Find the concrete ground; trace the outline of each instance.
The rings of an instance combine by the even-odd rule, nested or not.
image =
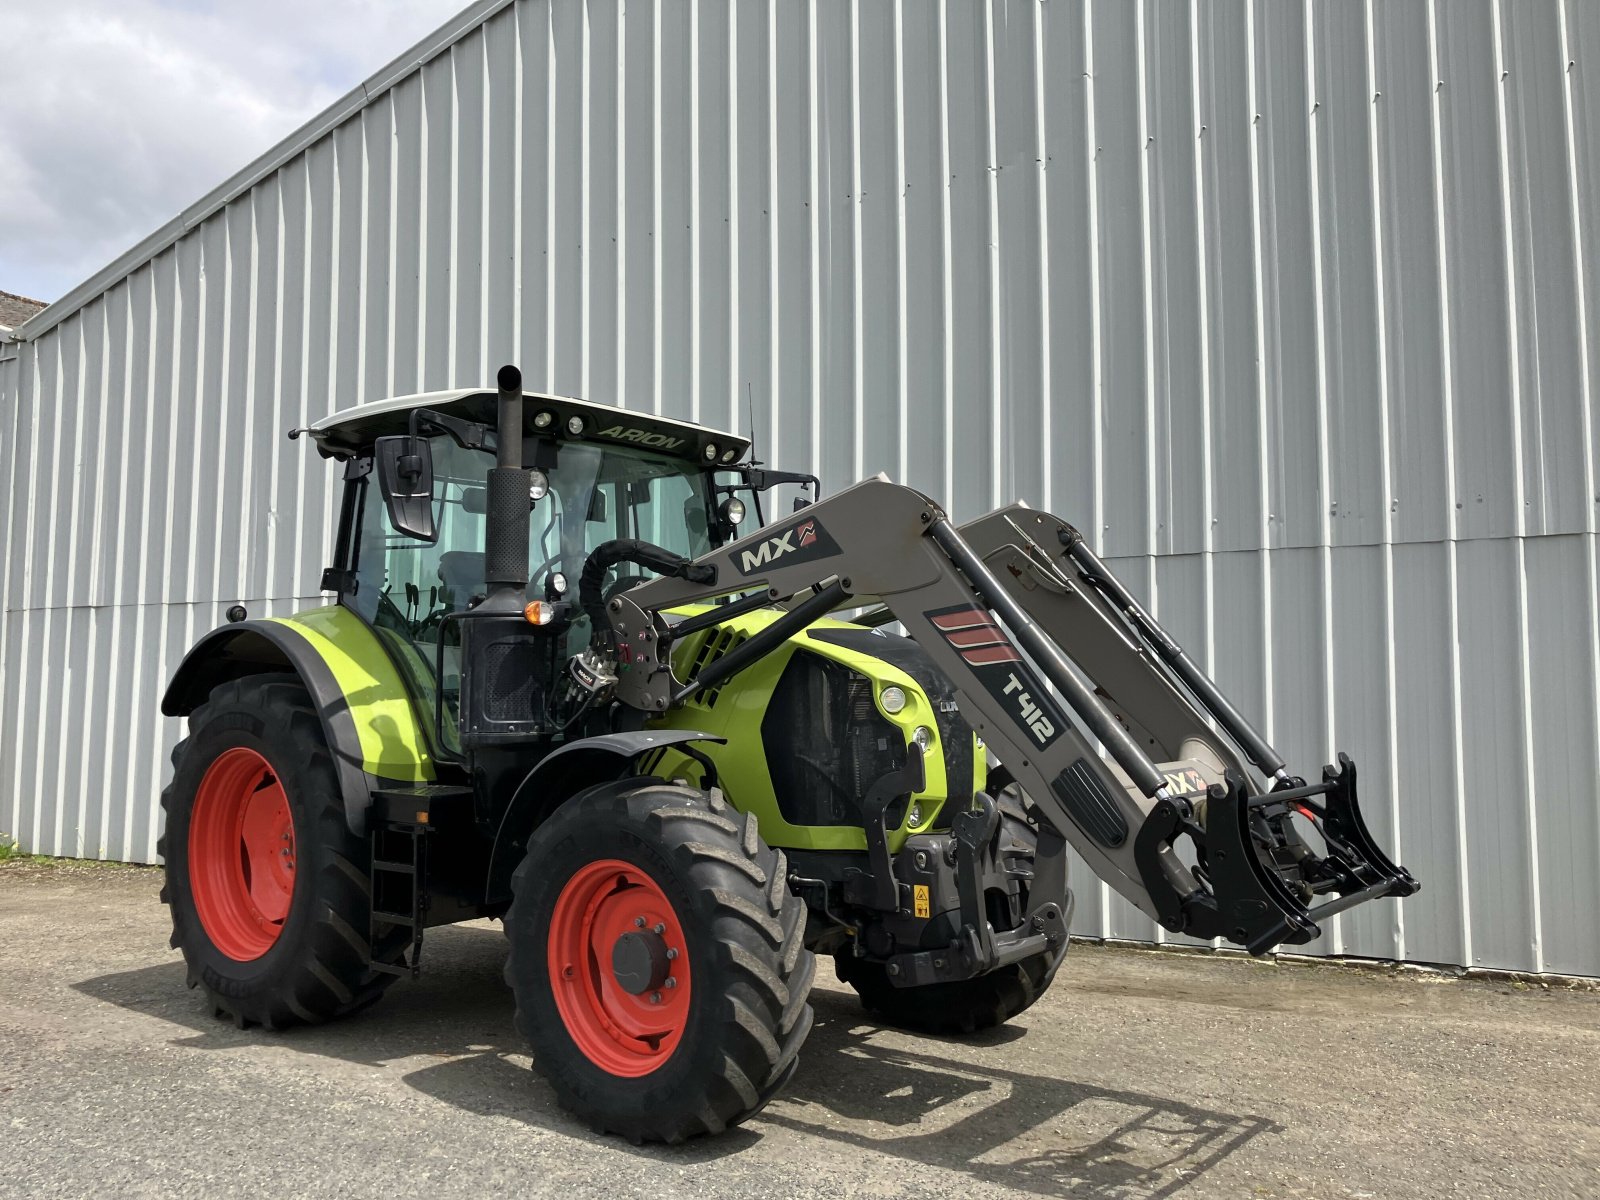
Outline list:
[[[152,870],[0,864],[0,1196],[494,1196],[826,1196],[1379,1197],[1600,1196],[1600,992],[1076,946],[1050,994],[1011,1027],[967,1041],[922,1040],[874,1026],[826,970],[814,996],[818,1022],[790,1087],[763,1114],[732,1134],[675,1148],[637,1147],[593,1135],[560,1112],[511,1028],[511,1000],[500,979],[504,938],[488,923],[429,932],[424,978],[398,983],[375,1009],[341,1024],[275,1035],[214,1021],[185,983]]]

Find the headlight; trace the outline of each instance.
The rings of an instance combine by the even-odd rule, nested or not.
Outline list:
[[[707,461],[715,461],[718,453],[718,449],[715,443],[708,443],[705,447],[704,452],[704,456]]]
[[[564,573],[558,571],[552,573],[548,579],[549,588],[558,595],[565,595],[568,589],[568,580]]]
[[[728,525],[737,526],[744,520],[746,513],[746,508],[743,502],[735,497],[727,497],[720,506],[719,513],[722,521]]]
[[[569,435],[576,436],[582,434],[584,427],[584,422],[581,416],[571,416],[566,423],[566,428]]]
[[[924,753],[930,749],[934,739],[933,731],[928,726],[917,726],[913,732],[912,739]]]
[[[903,690],[896,686],[888,686],[883,689],[880,695],[880,702],[884,711],[892,715],[897,714],[903,710],[906,704],[906,696]]]
[[[727,450],[723,453],[721,461],[725,464],[733,462],[737,456],[738,452],[736,448]]]
[[[543,471],[533,468],[530,472],[530,483],[529,492],[530,500],[535,501],[541,500],[548,494],[549,482],[547,475]]]
[[[535,427],[542,430],[550,427],[554,419],[554,414],[547,410],[537,412],[534,418],[534,422]]]

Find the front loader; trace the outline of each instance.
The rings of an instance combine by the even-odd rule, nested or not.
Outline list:
[[[433,393],[347,409],[305,431],[345,475],[334,558],[322,581],[336,603],[277,620],[232,619],[189,652],[162,704],[190,721],[164,798],[166,899],[190,976],[219,1014],[273,1028],[339,1017],[374,1001],[394,978],[420,971],[426,928],[484,916],[503,919],[518,1025],[562,1103],[600,1130],[666,1142],[724,1129],[756,1113],[791,1077],[812,1018],[806,999],[819,953],[883,1020],[923,1032],[969,1032],[1013,1018],[1047,989],[1069,946],[1068,845],[1104,880],[1168,930],[1261,952],[1314,939],[1324,919],[1370,899],[1414,893],[1418,884],[1375,843],[1362,818],[1348,756],[1307,784],[1227,700],[1065,521],[1017,504],[959,526],[930,498],[879,476],[822,499],[812,477],[763,468],[739,436],[565,398],[523,395],[518,371],[504,368],[497,389]],[[776,483],[810,486],[793,513],[762,524],[762,499]]]

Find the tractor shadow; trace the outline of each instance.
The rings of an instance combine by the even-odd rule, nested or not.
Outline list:
[[[1096,1196],[1116,1200],[1151,1200],[1176,1194],[1261,1134],[1282,1131],[1271,1119],[1210,1109],[1143,1092],[1109,1089],[984,1063],[982,1049],[1002,1046],[1025,1033],[1013,1025],[958,1042],[916,1038],[871,1024],[850,994],[825,977],[812,999],[817,1018],[796,1076],[768,1108],[741,1128],[674,1147],[636,1146],[592,1133],[559,1108],[547,1084],[534,1072],[512,1021],[512,1001],[501,979],[505,943],[498,929],[451,927],[430,931],[421,980],[399,982],[375,1008],[340,1023],[279,1033],[237,1028],[209,1014],[200,992],[186,989],[184,965],[178,960],[74,983],[82,994],[186,1028],[171,1044],[214,1052],[269,1045],[377,1068],[405,1063],[404,1082],[424,1094],[472,1114],[506,1117],[600,1146],[683,1167],[737,1155],[771,1136],[822,1141],[954,1171],[982,1183],[1049,1196]]]

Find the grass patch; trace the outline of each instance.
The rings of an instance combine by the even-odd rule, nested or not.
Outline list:
[[[116,871],[142,869],[138,865],[103,860],[56,857],[25,852],[15,838],[8,834],[0,833],[0,866],[5,864],[73,868],[96,868]]]

